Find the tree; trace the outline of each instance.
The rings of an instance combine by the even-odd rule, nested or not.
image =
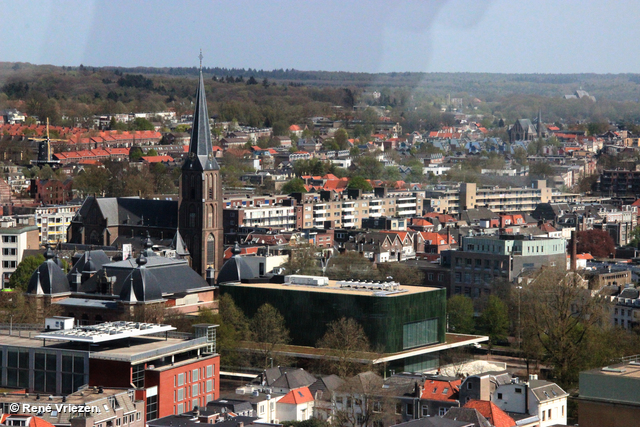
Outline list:
[[[10,277],[9,282],[9,287],[13,289],[18,289],[24,292],[26,292],[31,277],[35,271],[45,260],[44,255],[40,254],[35,256],[30,256],[24,257]]]
[[[297,246],[291,248],[291,252],[289,256],[289,260],[282,265],[288,274],[315,275],[320,274],[320,269],[318,265],[317,252],[316,248],[309,244],[305,244]]]
[[[131,130],[155,130],[155,126],[150,121],[145,118],[137,117],[139,118],[135,118],[131,125]]]
[[[343,150],[348,148],[348,135],[345,129],[341,128],[335,132],[333,136],[335,141],[338,145],[339,149]]]
[[[461,295],[453,295],[447,302],[448,330],[452,332],[464,334],[470,334],[474,332],[475,326],[473,301],[468,297]]]
[[[286,326],[284,318],[276,308],[267,303],[258,308],[257,312],[251,321],[250,328],[251,340],[258,344],[258,349],[260,368],[267,369],[270,365],[270,360],[276,360],[277,358],[274,351],[277,345],[287,344],[290,342],[289,331]]]
[[[608,310],[604,302],[593,296],[583,283],[582,279],[579,275],[559,269],[544,269],[527,285],[522,288],[522,318],[527,320],[522,324],[523,342],[529,340],[542,347],[541,356],[543,361],[551,366],[561,385],[568,386],[575,382],[580,371],[589,367],[589,340],[591,332],[597,331]]]
[[[236,305],[232,297],[228,294],[223,294],[219,300],[219,307],[218,314],[209,309],[203,309],[198,312],[197,323],[219,324],[217,331],[217,347],[220,352],[223,365],[234,367],[246,365],[244,357],[237,352],[241,342],[249,338],[249,323],[245,315]]]
[[[141,160],[140,159],[144,154],[141,148],[137,146],[130,148],[129,160],[133,162],[137,161]]]
[[[107,192],[110,176],[108,170],[102,167],[94,166],[90,166],[79,173],[75,178],[73,183],[75,189],[83,195],[88,195],[92,194],[101,195]]]
[[[246,84],[249,85],[257,85],[258,83],[254,76],[250,76],[250,78],[248,79]]]
[[[393,263],[382,263],[378,264],[378,269],[383,280],[388,277],[392,277],[394,281],[403,285],[420,286],[424,285],[424,273],[418,268],[402,263]]]
[[[640,247],[640,226],[636,226],[632,231],[630,235],[630,244],[631,246]]]
[[[369,182],[364,178],[360,176],[357,176],[350,179],[347,188],[350,189],[359,189],[363,191],[364,192],[369,192],[373,190],[373,188]]]
[[[336,256],[333,256],[330,260],[326,273],[328,277],[334,280],[342,280],[346,278],[357,280],[380,280],[380,275],[378,271],[373,268],[372,264],[368,259],[353,251],[346,251]]]
[[[156,149],[152,148],[146,152],[145,156],[158,156],[158,153]]]
[[[612,255],[615,255],[615,244],[611,236],[605,230],[592,229],[594,230],[579,231],[576,236],[577,240],[577,249],[578,253],[589,253],[593,256],[599,258],[606,258]],[[572,245],[572,241],[568,244]]]
[[[323,362],[324,360],[328,365],[329,371],[337,375],[342,378],[352,375],[361,371],[364,366],[361,362],[355,361],[356,358],[362,358],[362,356],[358,357],[360,353],[367,353],[371,351],[369,340],[362,327],[358,322],[351,318],[342,317],[338,320],[332,322],[327,325],[327,330],[323,337],[317,342],[316,347],[325,350]]]
[[[294,178],[289,181],[283,185],[281,191],[283,194],[300,193],[306,193],[307,191],[304,185],[304,181],[300,178]]]
[[[488,301],[487,306],[483,311],[479,319],[479,325],[481,330],[488,335],[490,340],[489,345],[491,347],[500,341],[506,339],[509,327],[509,319],[507,307],[501,299],[496,296],[490,295]]]

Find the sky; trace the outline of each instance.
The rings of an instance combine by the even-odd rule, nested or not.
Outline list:
[[[61,65],[189,67],[198,65],[199,49],[203,51],[203,65],[209,67],[316,70],[362,72],[481,72],[504,73],[640,73],[640,26],[636,22],[640,14],[640,0],[414,0],[152,0],[32,0],[28,1],[0,0],[0,61]]]

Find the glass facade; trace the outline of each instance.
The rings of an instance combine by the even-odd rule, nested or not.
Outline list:
[[[284,317],[294,345],[314,346],[326,331],[326,324],[344,317],[353,318],[363,327],[370,341],[372,349],[381,349],[386,353],[402,352],[405,348],[404,336],[405,325],[427,321],[421,335],[423,342],[440,343],[445,342],[446,289],[425,288],[415,291],[395,294],[388,296],[377,296],[372,292],[363,291],[362,294],[351,292],[329,291],[321,292],[296,288],[289,288],[279,285],[221,284],[221,292],[230,294],[238,306],[249,316],[253,316],[259,307],[267,302],[277,308]]]

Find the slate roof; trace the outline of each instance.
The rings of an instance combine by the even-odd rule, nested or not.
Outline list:
[[[113,293],[125,301],[154,301],[160,299],[165,295],[188,293],[193,290],[211,286],[204,279],[191,268],[186,260],[156,256],[143,259],[147,262],[140,264],[138,259],[131,259],[112,263],[104,265],[102,269],[81,285],[80,292],[93,293],[98,292],[99,279],[105,275],[108,277],[115,277],[115,282],[113,286]]]
[[[183,170],[194,170],[199,171],[218,170],[220,168],[213,154],[208,111],[206,100],[204,82],[202,72],[200,69],[199,84],[196,93],[195,109],[188,155],[182,167]]]
[[[533,380],[529,382],[529,388],[533,393],[536,399],[540,402],[556,399],[560,397],[568,396],[568,393],[561,389],[557,384],[550,382],[542,380]]]
[[[470,423],[476,427],[492,427],[491,423],[481,414],[475,409],[471,408],[464,408],[452,407],[442,418],[453,420],[465,422]]]
[[[103,250],[93,250],[84,252],[72,267],[67,275],[67,278],[71,283],[75,278],[76,271],[82,273],[86,267],[93,270],[85,270],[95,272],[102,268],[106,264],[111,263],[111,260]]]
[[[146,424],[151,427],[157,426],[186,427],[200,427],[204,424],[194,420],[193,412],[177,415],[172,415],[149,421]],[[220,421],[215,423],[215,427],[236,427],[253,425],[253,422],[259,418],[255,417],[237,416],[225,421]]]
[[[87,218],[93,203],[97,204],[102,217],[106,220],[107,226],[116,226],[120,224],[129,225],[144,225],[168,228],[177,228],[178,220],[178,202],[170,200],[157,200],[141,199],[137,197],[107,198],[97,198],[90,196],[84,202],[78,213],[81,220]]]
[[[394,425],[393,427],[474,427],[474,422],[469,422],[453,420],[445,418],[437,417],[426,417]]]
[[[250,402],[241,400],[220,398],[216,400],[208,402],[206,406],[207,410],[217,412],[221,412],[220,410],[224,408],[236,414],[246,412],[250,414],[253,412],[253,407]]]
[[[269,385],[275,388],[289,389],[290,390],[297,389],[303,387],[307,387],[312,384],[316,381],[316,377],[306,371],[302,369],[294,369],[296,370],[287,371]]]
[[[30,278],[27,289],[27,293],[41,295],[50,295],[70,292],[70,287],[69,282],[64,272],[54,259],[55,253],[48,247],[45,253],[45,261],[39,265]]]
[[[344,380],[336,375],[329,375],[331,376],[326,376],[319,379],[308,387],[312,394],[312,395],[316,396],[319,391],[323,394],[317,396],[325,400],[331,400],[331,393],[337,389],[344,384]]]

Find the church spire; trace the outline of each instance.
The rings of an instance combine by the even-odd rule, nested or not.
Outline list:
[[[195,108],[193,116],[193,122],[188,156],[183,165],[183,170],[195,170],[199,171],[212,170],[218,170],[219,166],[213,155],[211,133],[210,131],[208,110],[206,100],[204,83],[202,71],[202,53],[199,54],[200,62],[199,83],[196,94]]]

